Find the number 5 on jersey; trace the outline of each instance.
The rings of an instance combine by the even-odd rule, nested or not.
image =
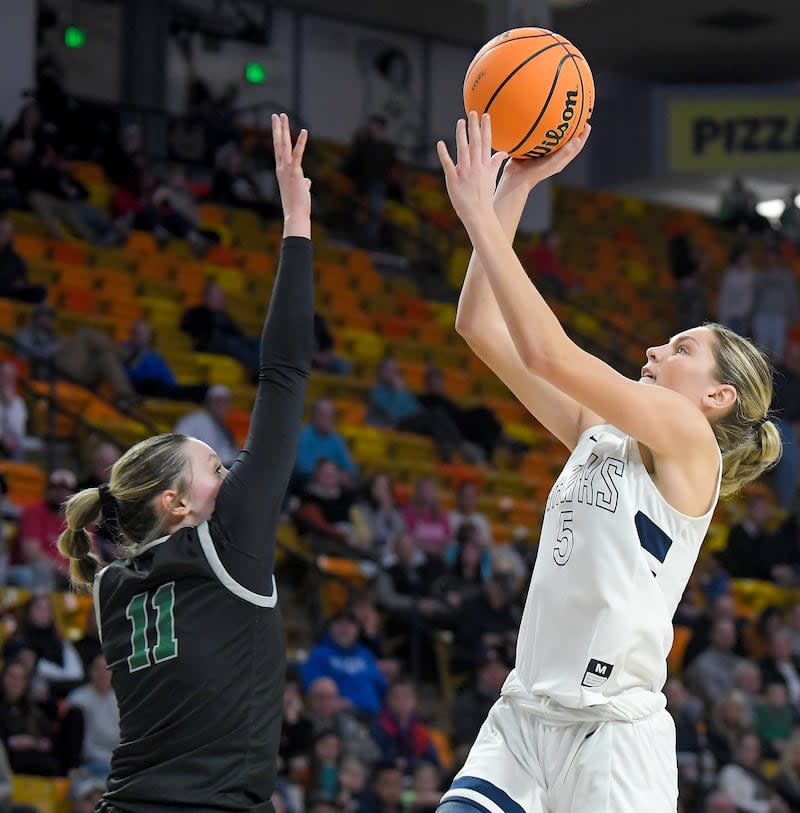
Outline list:
[[[144,592],[133,596],[126,608],[126,617],[132,622],[131,644],[132,652],[127,660],[130,673],[149,667],[154,663],[159,663],[177,657],[178,651],[178,642],[175,636],[174,609],[175,593],[175,581],[160,585],[154,592]],[[155,646],[150,646],[149,642],[152,638],[152,633],[148,634],[149,630],[148,605],[155,611],[155,621],[156,641]]]
[[[573,519],[573,511],[569,510],[560,512],[559,528],[558,530],[557,543],[553,550],[553,555],[555,563],[560,566],[564,566],[570,558],[574,545],[574,535],[571,526]]]

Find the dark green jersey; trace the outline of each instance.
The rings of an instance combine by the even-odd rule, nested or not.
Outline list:
[[[270,812],[282,718],[285,648],[273,574],[275,535],[283,497],[293,465],[301,421],[312,348],[313,300],[310,241],[291,237],[283,242],[280,268],[262,338],[261,373],[247,443],[221,485],[211,521],[143,545],[132,558],[116,561],[99,574],[94,585],[98,623],[119,706],[121,743],[114,751],[106,801],[115,808],[134,813],[157,813],[181,809],[195,813],[234,811]]]
[[[273,583],[266,584],[261,597],[238,585],[225,570],[216,546],[224,556],[224,542],[216,542],[214,522],[154,542],[133,560],[114,562],[96,582],[105,657],[112,672],[120,713],[121,745],[115,750],[106,799],[122,809],[159,811],[185,805],[194,810],[244,810],[268,799],[272,793],[281,722],[285,652],[282,625]]]

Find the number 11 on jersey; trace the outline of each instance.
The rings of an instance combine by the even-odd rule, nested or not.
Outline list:
[[[133,596],[126,609],[126,617],[132,622],[131,645],[131,654],[127,659],[130,673],[149,667],[154,663],[158,663],[177,657],[178,651],[178,642],[175,636],[174,609],[175,593],[175,581],[160,585],[154,592],[144,592]],[[149,643],[148,630],[149,621],[148,614],[148,603],[155,612],[156,644],[151,647]]]

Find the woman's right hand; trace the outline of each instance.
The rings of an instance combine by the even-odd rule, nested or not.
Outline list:
[[[553,154],[542,158],[528,159],[511,159],[506,162],[497,191],[509,192],[522,188],[527,193],[544,180],[559,173],[580,154],[588,139],[591,129],[591,125],[587,124],[582,132],[574,137],[562,148]]]
[[[306,130],[302,128],[293,149],[288,118],[286,114],[272,114],[272,129],[277,178],[284,217],[284,237],[297,236],[310,238],[311,234],[310,216],[311,216],[310,180],[303,175],[302,160],[308,134]]]

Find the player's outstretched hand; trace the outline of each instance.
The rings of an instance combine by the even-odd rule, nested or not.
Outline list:
[[[284,237],[293,236],[310,237],[310,224],[311,204],[310,191],[311,181],[303,175],[302,160],[308,136],[307,130],[302,128],[293,149],[288,116],[283,114],[272,114],[272,131],[277,178],[284,217]]]
[[[493,215],[493,200],[498,172],[503,160],[507,157],[506,153],[499,152],[492,155],[491,144],[491,124],[489,115],[485,114],[479,119],[478,114],[473,111],[469,113],[468,123],[459,118],[456,127],[457,164],[453,162],[443,141],[438,142],[437,149],[444,172],[448,194],[456,212],[468,230],[479,223],[482,218]]]
[[[579,155],[588,140],[592,127],[587,123],[581,133],[575,136],[563,147],[553,154],[541,158],[523,159],[512,159],[507,162],[504,168],[500,184],[502,189],[515,188],[519,185],[523,186],[528,192],[544,180],[559,173]]]

